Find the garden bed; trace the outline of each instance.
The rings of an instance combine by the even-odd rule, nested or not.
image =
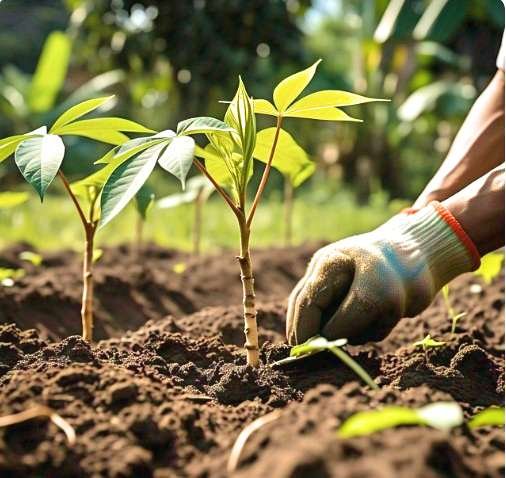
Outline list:
[[[361,438],[341,440],[335,431],[345,418],[358,411],[392,404],[418,406],[441,400],[457,400],[467,418],[482,407],[504,404],[504,284],[502,276],[478,293],[469,287],[481,280],[469,274],[451,284],[455,310],[468,312],[458,323],[456,334],[450,335],[451,324],[441,297],[417,319],[404,319],[385,341],[347,349],[380,385],[380,391],[369,391],[336,357],[325,353],[282,367],[263,366],[255,370],[245,365],[240,283],[232,254],[195,258],[150,246],[140,262],[125,247],[107,250],[97,266],[96,336],[104,339],[91,347],[76,336],[58,339],[79,332],[79,259],[72,253],[47,256],[44,268],[27,267],[27,276],[11,288],[0,288],[0,346],[0,415],[22,411],[37,403],[51,407],[74,427],[78,438],[74,446],[69,446],[63,433],[45,418],[35,419],[0,430],[0,475],[12,477],[224,477],[231,448],[240,431],[253,420],[277,409],[281,416],[251,436],[242,453],[236,476],[311,477],[498,477],[504,474],[504,433],[499,427],[470,430],[462,426],[450,432],[418,427],[397,428]],[[290,348],[284,344],[285,298],[304,269],[314,245],[253,253],[256,267],[262,363],[268,364],[287,356]],[[427,357],[410,345],[429,333],[435,338],[448,341],[447,346],[429,351]],[[16,248],[2,254],[1,266],[19,267]]]

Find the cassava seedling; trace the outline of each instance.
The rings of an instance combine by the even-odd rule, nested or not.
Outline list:
[[[117,168],[106,183],[101,199],[102,216],[101,224],[106,224],[130,201],[152,172],[158,162],[163,169],[179,178],[184,186],[186,177],[193,163],[210,181],[236,217],[239,231],[240,245],[239,263],[243,288],[243,309],[246,341],[247,363],[255,367],[259,365],[259,353],[253,269],[250,251],[251,230],[256,211],[269,178],[271,167],[284,171],[291,171],[298,167],[299,155],[292,155],[291,151],[302,151],[290,134],[281,128],[285,118],[305,118],[336,121],[360,121],[349,116],[337,107],[358,104],[377,100],[346,92],[335,90],[320,91],[297,100],[314,75],[318,62],[312,66],[281,81],[276,87],[273,94],[274,104],[266,100],[253,100],[248,94],[245,86],[241,79],[234,99],[230,102],[223,121],[207,117],[192,118],[179,123],[176,132],[168,130],[148,138],[133,141],[161,140],[159,144],[143,149],[142,153]],[[254,158],[266,164],[259,185],[254,193],[251,207],[247,208],[247,187],[253,173]],[[255,113],[276,117],[276,126],[257,132]],[[210,142],[204,148],[198,147],[189,135],[204,134]],[[124,147],[131,148],[140,144],[131,142]],[[107,159],[114,161],[114,154]],[[204,163],[194,157],[203,159]]]
[[[194,209],[194,213],[192,233],[193,253],[196,255],[200,254],[201,248],[202,227],[203,211],[205,204],[215,189],[211,182],[206,178],[202,176],[194,176],[188,180],[186,190],[180,193],[170,195],[160,199],[156,202],[156,206],[161,209],[169,209],[178,207],[183,204],[193,203]]]
[[[451,334],[455,334],[458,321],[462,318],[468,314],[466,312],[456,313],[451,303],[450,298],[450,288],[447,283],[441,290],[447,311],[448,315],[452,322],[451,329]]]
[[[438,402],[416,409],[400,406],[391,406],[376,410],[370,410],[354,414],[345,421],[338,431],[339,438],[349,438],[368,435],[387,429],[404,425],[417,425],[428,426],[442,430],[447,430],[459,426],[463,423],[463,413],[461,408],[456,402]]]
[[[429,333],[425,338],[412,344],[415,348],[422,348],[423,351],[425,356],[426,361],[428,362],[428,350],[434,348],[438,348],[443,346],[447,343],[443,341],[438,341],[433,339]]]
[[[15,162],[24,178],[38,193],[42,202],[47,189],[54,179],[58,175],[79,216],[84,230],[85,244],[83,262],[83,289],[81,314],[83,340],[92,341],[93,317],[93,264],[94,240],[100,213],[97,206],[101,186],[113,168],[109,165],[85,179],[71,186],[61,169],[65,153],[65,147],[61,137],[67,135],[84,137],[115,145],[123,143],[129,139],[124,132],[151,133],[152,131],[132,121],[115,117],[103,118],[79,119],[103,105],[113,97],[112,96],[87,100],[72,107],[59,116],[48,132],[47,126],[43,126],[30,133],[8,137],[0,141],[0,162],[14,153]],[[88,200],[88,211],[83,208],[78,199],[80,195]]]
[[[293,362],[323,351],[329,351],[335,355],[346,365],[351,369],[368,385],[373,389],[378,390],[378,386],[364,369],[347,354],[342,348],[347,342],[346,338],[329,341],[323,337],[319,336],[314,336],[302,344],[292,347],[289,357],[273,363],[273,367]]]

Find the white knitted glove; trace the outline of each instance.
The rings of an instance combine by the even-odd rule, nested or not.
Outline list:
[[[319,333],[329,339],[346,338],[353,344],[384,339],[402,317],[414,317],[428,306],[441,288],[459,274],[471,271],[479,266],[480,256],[472,241],[451,213],[438,202],[433,202],[426,207],[413,213],[398,215],[372,232],[348,238],[326,246],[315,253],[303,277],[290,295],[287,316],[287,338],[290,344],[298,344]]]

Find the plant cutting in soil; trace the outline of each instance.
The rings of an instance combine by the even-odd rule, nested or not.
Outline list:
[[[106,168],[71,186],[61,168],[65,154],[65,146],[60,136],[79,136],[96,140],[113,145],[120,144],[129,139],[124,132],[149,133],[150,130],[132,121],[114,117],[104,118],[80,119],[85,115],[94,111],[113,98],[104,97],[84,101],[70,108],[58,117],[50,129],[43,126],[29,133],[5,138],[0,141],[0,163],[14,153],[14,160],[24,178],[38,193],[42,201],[49,186],[57,175],[60,179],[68,196],[74,205],[83,227],[85,239],[84,244],[82,280],[83,286],[81,312],[83,340],[91,341],[93,336],[93,265],[94,241],[100,215],[97,203],[100,196],[100,188],[111,168]],[[78,199],[80,195],[87,199],[88,209],[84,209]]]

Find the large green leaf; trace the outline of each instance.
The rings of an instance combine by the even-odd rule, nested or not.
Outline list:
[[[120,145],[124,143],[129,140],[128,136],[118,131],[112,130],[92,129],[87,130],[77,130],[68,132],[60,133],[63,135],[68,135],[79,136],[103,142],[104,143],[114,145]]]
[[[276,87],[273,94],[274,104],[279,112],[284,112],[290,105],[302,92],[310,82],[314,75],[317,67],[321,60],[319,60],[311,66],[304,70],[290,76],[281,81]]]
[[[114,95],[110,96],[92,99],[82,102],[72,107],[66,111],[56,120],[51,129],[50,132],[55,134],[59,134],[58,129],[66,125],[92,111],[93,111],[112,99]]]
[[[341,121],[362,122],[362,120],[351,117],[341,110],[337,108],[331,107],[322,107],[320,108],[309,108],[291,111],[291,110],[286,111],[282,116],[289,117],[301,118],[332,121]]]
[[[274,116],[278,116],[278,112],[273,104],[267,100],[263,99],[254,99],[253,101],[255,113],[260,114],[264,114]]]
[[[278,142],[272,162],[272,166],[278,170],[292,183],[294,187],[297,187],[315,171],[315,164],[311,161],[305,151],[300,147],[289,133],[282,129],[279,132]],[[269,158],[276,130],[276,128],[269,128],[260,131],[257,135],[255,150],[253,156],[262,162],[267,163]]]
[[[18,145],[25,139],[26,139],[27,135],[15,135],[17,136],[12,136],[4,139],[0,141],[0,162],[6,159],[14,153]]]
[[[177,128],[177,134],[180,136],[194,134],[221,133],[219,132],[227,133],[233,131],[233,129],[223,121],[210,117],[195,117],[179,122]]]
[[[15,161],[21,173],[27,182],[31,184],[38,193],[42,201],[46,190],[58,172],[64,156],[65,150],[64,144],[59,136],[51,134],[43,134],[45,135],[31,137],[21,142],[16,149],[15,154]]]
[[[197,146],[195,148],[195,155],[205,160],[205,166],[208,172],[219,185],[228,189],[233,188],[234,182],[229,170],[226,165],[225,161],[211,144],[209,144],[204,148]]]
[[[195,146],[195,142],[192,137],[182,136],[173,138],[158,160],[161,167],[178,178],[181,182],[183,189],[185,188],[185,181],[193,162]]]
[[[28,193],[24,192],[0,192],[0,209],[5,209],[15,207],[27,201],[29,197]]]
[[[101,212],[100,227],[102,227],[113,219],[128,203],[137,193],[146,181],[152,172],[165,145],[166,144],[162,143],[151,147],[134,157],[121,164],[109,177],[103,188],[101,196]]]
[[[68,35],[62,32],[52,32],[45,43],[35,72],[30,86],[29,97],[29,103],[31,110],[38,113],[47,111],[54,105],[56,97],[63,85],[66,76],[71,50],[71,41]]]

